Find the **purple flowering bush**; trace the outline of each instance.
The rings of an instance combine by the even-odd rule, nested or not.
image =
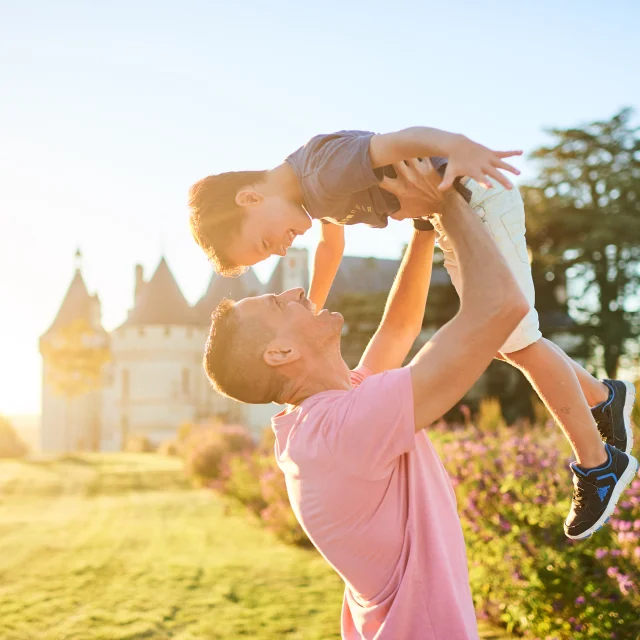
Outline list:
[[[570,541],[563,533],[563,522],[569,511],[573,480],[569,468],[570,450],[558,428],[551,423],[542,428],[501,428],[494,434],[467,428],[461,431],[439,430],[430,434],[448,470],[455,487],[468,550],[470,577],[478,617],[500,622],[509,630],[529,638],[605,639],[635,639],[640,631],[640,477],[626,490],[609,524],[585,541]]]

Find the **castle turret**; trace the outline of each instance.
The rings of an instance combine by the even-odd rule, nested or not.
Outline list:
[[[104,350],[108,348],[109,338],[101,323],[100,302],[97,295],[90,295],[83,278],[81,269],[82,253],[77,248],[74,258],[74,275],[54,320],[40,339],[40,350],[43,360],[41,443],[42,450],[46,452],[60,452],[99,449],[101,418],[101,396],[96,384],[92,390],[85,391],[84,380],[69,379],[69,371],[60,371],[60,363],[56,361],[56,349],[65,348],[65,344],[74,333],[74,327],[81,332],[81,343],[83,348]]]

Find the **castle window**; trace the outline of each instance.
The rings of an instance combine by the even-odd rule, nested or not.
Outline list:
[[[129,370],[123,368],[122,375],[122,400],[129,400],[130,390],[130,379]]]
[[[138,329],[138,335],[140,336],[144,336],[145,334],[145,332],[144,327],[140,326]]]
[[[190,373],[189,369],[182,369],[182,392],[184,396],[189,396],[190,390]]]
[[[165,326],[164,332],[165,336],[169,336],[171,332],[171,328],[169,326]]]
[[[297,261],[293,258],[292,257],[289,261],[289,267],[292,268],[295,266],[296,262]]]

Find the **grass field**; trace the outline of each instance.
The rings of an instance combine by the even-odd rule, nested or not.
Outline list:
[[[211,492],[191,489],[184,481],[179,460],[155,455],[120,454],[73,457],[51,462],[0,462],[0,639],[5,640],[114,640],[160,639],[199,640],[240,638],[325,640],[339,637],[339,620],[343,585],[317,553],[283,545],[241,511],[230,511],[228,505]],[[484,638],[506,637],[483,629]]]

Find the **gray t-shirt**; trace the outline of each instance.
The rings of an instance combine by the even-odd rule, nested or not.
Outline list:
[[[342,225],[363,223],[373,227],[383,228],[387,226],[387,217],[400,209],[400,204],[396,196],[379,187],[379,183],[384,174],[396,178],[394,168],[389,166],[373,170],[368,146],[374,132],[358,131],[341,131],[333,134],[322,134],[314,137],[305,145],[289,156],[286,161],[294,170],[302,189],[305,207],[312,218],[321,219]],[[431,160],[437,170],[447,163],[445,158],[433,157]]]

